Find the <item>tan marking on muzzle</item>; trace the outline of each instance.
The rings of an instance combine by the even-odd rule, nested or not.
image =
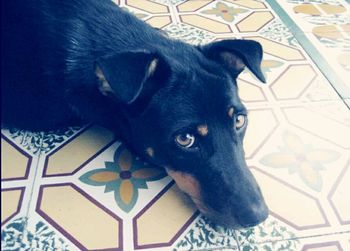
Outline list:
[[[150,157],[154,157],[154,149],[150,147],[149,146],[146,150],[147,153]]]
[[[185,193],[189,195],[194,203],[195,203],[197,207],[201,212],[205,212],[208,211],[204,204],[203,206],[203,204],[201,198],[200,184],[199,183],[192,175],[182,172],[170,170],[169,168],[166,168],[168,175],[172,177],[176,183],[179,188]]]
[[[208,126],[206,125],[199,125],[197,128],[198,133],[202,136],[206,136],[208,133]]]
[[[228,116],[232,118],[234,114],[234,109],[232,106],[228,111]]]

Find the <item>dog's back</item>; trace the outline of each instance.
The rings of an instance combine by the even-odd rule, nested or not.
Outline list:
[[[70,107],[67,93],[71,90],[88,90],[96,81],[93,66],[94,60],[100,55],[106,55],[125,48],[139,49],[146,49],[150,41],[160,41],[158,32],[119,8],[112,1],[74,0],[67,1],[53,0],[48,1],[34,0],[13,0],[9,1],[2,1],[2,45],[1,49],[2,57],[1,76],[2,88],[2,124],[35,130],[50,129],[73,123],[77,118]]]
[[[60,99],[59,95],[52,95],[54,91],[48,88],[48,84],[55,85],[55,92],[60,93],[57,89],[58,85],[52,82],[60,82],[59,76],[62,75],[63,55],[57,51],[57,45],[63,43],[62,36],[58,36],[53,40],[49,26],[44,25],[45,21],[44,14],[41,10],[45,6],[38,1],[16,1],[2,1],[2,46],[1,50],[2,56],[2,64],[1,68],[2,76],[2,121],[8,124],[26,128],[27,127],[34,128],[42,122],[39,118],[42,117],[45,121],[47,114],[57,111],[57,119],[66,108],[62,102],[56,102]],[[54,66],[58,72],[52,72]],[[54,124],[54,121],[46,121],[50,124]]]

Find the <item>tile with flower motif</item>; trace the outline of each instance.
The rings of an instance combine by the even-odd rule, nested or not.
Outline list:
[[[339,179],[348,165],[348,159],[349,151],[346,151],[312,135],[306,133],[299,130],[293,132],[289,129],[279,128],[258,152],[253,160],[247,162],[255,167],[252,170],[261,186],[270,207],[271,214],[281,221],[298,231],[295,232],[297,237],[331,233],[346,230],[346,225],[343,226],[340,220],[335,217],[336,210],[332,208],[334,203],[329,198],[329,193],[332,192],[338,194],[331,197],[335,198],[337,207],[343,220],[347,219],[346,208],[350,201],[340,196],[345,188]],[[281,145],[275,143],[284,141]],[[333,191],[338,191],[335,187],[339,188],[339,193]],[[339,200],[344,202],[339,204]]]
[[[248,12],[248,10],[241,8],[236,8],[229,6],[226,4],[222,2],[218,2],[215,7],[210,9],[201,11],[201,13],[210,15],[214,15],[221,18],[223,20],[227,22],[233,22],[235,18],[238,14]]]
[[[264,156],[260,161],[260,162],[266,166],[274,168],[287,168],[289,174],[297,174],[306,186],[317,192],[321,191],[323,187],[323,180],[321,174],[321,172],[325,170],[329,163],[336,161],[340,157],[340,153],[329,149],[318,148],[315,146],[308,144],[295,134],[289,131],[283,133],[283,144],[278,152],[274,152]]]
[[[130,212],[138,200],[139,190],[147,188],[147,181],[153,181],[158,180],[166,176],[165,171],[159,168],[153,167],[141,161],[133,155],[122,144],[114,153],[114,162],[105,161],[105,168],[91,170],[80,177],[81,181],[89,185],[96,186],[105,186],[105,192],[114,192],[114,198],[119,207],[126,212]]]

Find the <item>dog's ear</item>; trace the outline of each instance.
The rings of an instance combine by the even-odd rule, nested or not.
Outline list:
[[[132,51],[122,52],[100,58],[96,61],[95,70],[96,75],[99,79],[99,89],[102,94],[106,96],[112,96],[122,103],[128,105],[132,104],[147,92],[149,94],[155,87],[148,84],[158,70],[161,59],[156,53],[143,50],[141,51]],[[163,59],[162,62],[164,64]]]
[[[251,40],[243,40],[238,39],[234,40],[226,40],[215,42],[199,47],[199,48],[206,57],[210,59],[218,62],[226,68],[236,77],[243,71],[245,66],[261,81],[265,83],[266,81],[261,69],[261,65],[263,53],[262,46],[258,42]]]

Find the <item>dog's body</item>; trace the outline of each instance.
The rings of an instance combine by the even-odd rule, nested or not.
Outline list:
[[[2,125],[34,130],[49,130],[86,121],[100,124],[112,130],[135,152],[156,165],[165,167],[182,189],[190,195],[202,212],[221,224],[232,226],[249,226],[257,224],[267,217],[267,209],[257,184],[245,164],[242,143],[246,126],[246,111],[237,94],[236,78],[246,65],[258,78],[264,81],[260,68],[262,56],[261,46],[254,41],[232,40],[213,43],[205,46],[193,46],[171,39],[124,11],[108,0],[72,0],[68,1],[52,0],[12,0],[2,2]]]
[[[5,5],[2,15],[2,49],[2,71],[3,95],[3,118],[5,122],[19,127],[34,130],[43,130],[56,128],[78,122],[77,115],[88,121],[95,121],[113,128],[115,120],[113,113],[117,116],[119,109],[111,105],[107,101],[96,88],[96,75],[93,69],[97,58],[107,55],[127,50],[154,50],[154,41],[165,42],[163,54],[182,53],[177,50],[172,50],[173,46],[169,40],[164,40],[159,32],[146,25],[141,21],[116,8],[112,2],[106,1],[46,1],[9,1],[1,4]],[[132,71],[133,65],[128,70]]]

